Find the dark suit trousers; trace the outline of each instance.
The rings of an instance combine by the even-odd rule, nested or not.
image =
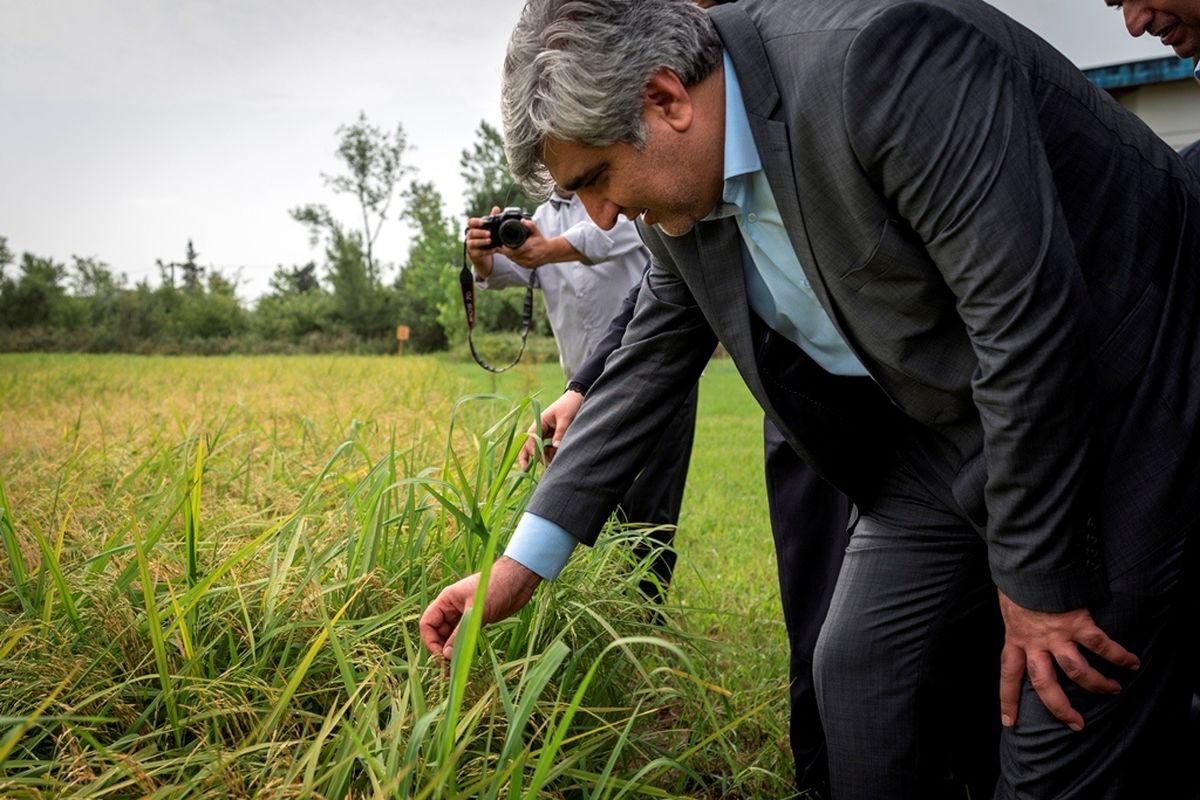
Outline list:
[[[790,717],[789,736],[795,767],[796,786],[801,790],[828,787],[828,766],[825,739],[817,704],[812,667],[816,643],[828,609],[849,537],[849,524],[852,506],[848,498],[814,472],[796,453],[773,423],[764,419],[764,444],[766,487],[777,562],[780,593],[789,646]]]
[[[680,511],[693,444],[697,408],[698,390],[694,387],[671,422],[663,431],[659,441],[645,462],[641,471],[619,505],[618,516],[624,523],[649,526],[645,535],[634,544],[634,555],[639,562],[650,558],[650,574],[638,584],[642,594],[661,603],[671,579],[676,561],[676,553],[672,546]]]
[[[794,690],[800,701],[793,719],[793,738],[807,740],[807,744],[794,744],[800,781],[816,776],[822,761],[811,744],[820,742],[820,727],[813,727],[810,702],[817,697],[828,743],[828,760],[833,798],[954,797],[991,795],[997,770],[998,713],[995,709],[999,643],[999,628],[995,594],[983,560],[963,572],[953,563],[937,575],[961,588],[961,602],[942,608],[945,618],[937,623],[956,642],[949,655],[970,661],[971,669],[956,671],[948,655],[929,647],[911,673],[886,646],[876,653],[867,641],[872,634],[892,635],[891,625],[905,632],[904,615],[919,605],[921,597],[909,594],[911,571],[922,577],[923,567],[903,559],[893,562],[897,572],[881,576],[871,587],[845,588],[846,562],[827,618],[823,609],[829,601],[829,582],[843,556],[827,547],[834,542],[845,543],[848,536],[790,530],[786,524],[777,526],[782,591],[793,654]],[[874,499],[887,475],[894,473],[896,445],[909,426],[870,378],[834,376],[821,369],[797,347],[754,320],[759,368],[776,412],[806,435],[828,477],[847,476],[846,489],[860,503]],[[834,620],[852,600],[882,604],[894,614],[863,622]],[[859,645],[846,645],[844,661],[827,657],[828,645],[813,646],[821,620],[824,642],[831,626]],[[920,677],[912,687],[893,679],[895,673]],[[873,524],[861,519],[854,525],[858,542],[867,542],[860,532]],[[955,518],[927,520],[957,529],[961,522]],[[801,556],[805,545],[824,549]],[[831,675],[841,668],[846,676]]]
[[[827,741],[832,796],[838,800],[960,798],[992,795],[1003,800],[1112,800],[1150,797],[1181,798],[1188,765],[1186,728],[1191,692],[1187,642],[1197,568],[1188,533],[1180,532],[1136,565],[1108,577],[1112,599],[1089,609],[1100,628],[1141,658],[1141,669],[1129,674],[1093,659],[1095,666],[1123,683],[1120,696],[1091,694],[1060,675],[1060,684],[1087,724],[1076,734],[1051,716],[1026,680],[1016,726],[1001,733],[997,698],[999,654],[1003,632],[984,539],[954,497],[949,485],[958,468],[936,434],[895,413],[870,379],[830,376],[787,342],[765,332],[758,362],[774,408],[812,440],[831,474],[850,476],[851,494],[859,511],[813,660],[814,684]],[[837,464],[837,441],[853,442],[849,458]],[[820,427],[803,431],[816,418]]]

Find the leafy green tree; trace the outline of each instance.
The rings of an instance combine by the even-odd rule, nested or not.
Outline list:
[[[319,290],[320,286],[315,262],[311,261],[302,266],[294,266],[290,269],[282,266],[277,267],[269,282],[272,295],[282,296],[294,294],[303,294]]]
[[[352,195],[357,201],[362,218],[359,242],[365,259],[367,274],[371,281],[379,280],[379,269],[372,249],[385,220],[399,183],[411,169],[402,162],[408,146],[406,136],[400,124],[390,133],[371,123],[361,111],[358,120],[353,124],[340,126],[336,133],[341,137],[336,153],[345,171],[336,175],[322,174],[323,181],[337,193]],[[324,205],[310,204],[293,209],[292,216],[310,227],[315,240],[323,230],[332,235],[333,217]]]
[[[176,317],[180,294],[171,286],[152,287],[147,279],[137,283],[132,290],[123,291],[114,299],[114,312],[109,324],[112,332],[113,343],[110,349],[137,352],[153,352],[162,346],[165,340],[173,336],[170,332]]]
[[[66,266],[47,258],[41,258],[29,253],[23,253],[21,257],[20,274],[16,281],[5,280],[4,290],[0,300],[0,323],[10,328],[55,327],[65,326],[70,315],[67,307],[65,281],[67,274]]]
[[[363,338],[373,338],[389,335],[394,326],[395,296],[393,292],[379,285],[367,271],[360,234],[356,231],[345,233],[335,227],[327,247],[328,279],[333,291],[334,318],[346,329]]]
[[[457,263],[461,253],[462,242],[452,221],[446,216],[441,195],[431,182],[413,182],[405,193],[406,205],[404,216],[415,230],[415,235],[410,244],[407,263],[401,271],[396,284],[398,299],[397,321],[410,327],[409,347],[418,352],[446,349],[450,341],[450,331],[457,331],[463,324],[461,305],[458,300]],[[452,312],[457,306],[458,316],[454,317]]]
[[[122,349],[128,345],[121,332],[120,299],[126,292],[124,275],[115,275],[110,266],[96,258],[73,255],[69,275],[72,296],[65,299],[71,312],[68,327],[80,330],[83,334],[78,340],[79,346],[92,351],[110,351]]]
[[[206,285],[198,289],[184,290],[179,316],[183,334],[187,337],[206,339],[237,336],[248,328],[247,316],[236,296],[236,284],[217,271],[213,270],[208,273]]]
[[[460,160],[460,174],[466,183],[465,198],[467,217],[476,217],[490,214],[493,207],[519,206],[530,213],[540,202],[526,194],[511,176],[501,134],[485,121],[481,121],[475,142],[470,149],[463,150]]]
[[[8,247],[7,237],[0,236],[0,283],[6,278],[6,267],[12,263],[15,258]]]

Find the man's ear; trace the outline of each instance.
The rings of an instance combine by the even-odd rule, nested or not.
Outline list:
[[[668,69],[660,69],[651,76],[644,91],[644,113],[650,115],[651,119],[660,119],[678,132],[684,132],[691,126],[695,110],[691,95],[676,73]]]

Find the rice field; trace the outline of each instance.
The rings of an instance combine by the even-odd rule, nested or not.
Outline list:
[[[525,364],[499,377],[447,358],[316,356],[222,358],[0,355],[0,798],[160,798],[205,797],[330,798],[469,798],[778,797],[787,794],[786,653],[762,483],[760,414],[728,361],[713,362],[703,380],[696,447],[677,542],[681,560],[662,624],[652,624],[636,591],[641,565],[630,562],[627,532],[613,527],[513,619],[482,629],[468,618],[449,670],[424,652],[416,626],[421,611],[445,584],[492,562],[538,477],[514,465],[527,426],[563,386],[557,364]]]

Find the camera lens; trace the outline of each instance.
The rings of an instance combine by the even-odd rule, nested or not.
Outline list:
[[[498,230],[498,236],[500,243],[504,246],[511,248],[518,248],[522,246],[528,238],[529,232],[527,228],[523,225],[520,219],[507,219],[500,223]]]

